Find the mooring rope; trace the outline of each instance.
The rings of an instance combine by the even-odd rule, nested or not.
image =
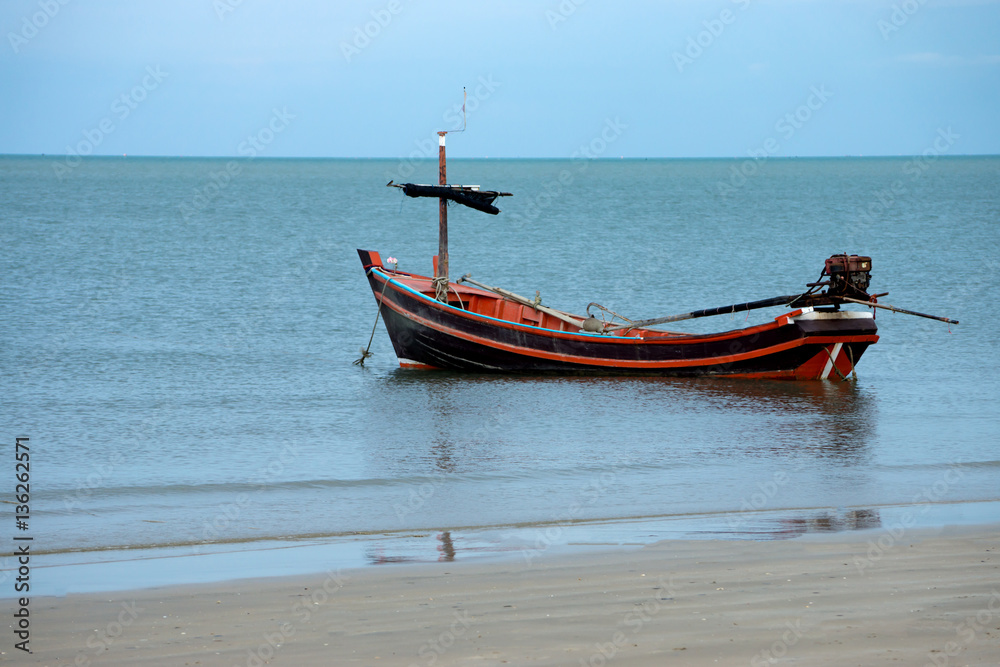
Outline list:
[[[375,321],[367,348],[361,348],[360,351],[362,356],[354,361],[352,365],[358,365],[363,367],[366,359],[372,357],[374,353],[369,352],[373,340],[381,312],[381,307],[383,300],[384,292],[389,283],[389,279],[386,278],[378,299],[377,312]],[[366,272],[369,274],[374,270],[374,266]]]
[[[828,350],[824,345],[823,349],[827,354],[830,359],[833,370],[835,370],[837,374],[845,383],[847,379],[837,366],[833,357],[829,349]],[[852,369],[853,367],[853,361],[852,363]]]

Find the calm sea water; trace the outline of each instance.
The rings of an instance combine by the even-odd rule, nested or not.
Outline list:
[[[66,170],[58,158],[4,157],[0,159],[0,364],[3,443],[31,437],[31,532],[36,553],[174,546],[190,552],[234,543],[341,539],[362,545],[369,562],[583,542],[645,540],[675,534],[780,537],[817,529],[878,527],[902,504],[949,522],[970,506],[976,519],[994,519],[1000,492],[1000,381],[997,376],[1000,287],[1000,158],[723,160],[633,161],[451,160],[451,180],[511,191],[497,218],[453,206],[450,215],[452,269],[578,313],[592,300],[634,319],[791,293],[817,278],[826,256],[845,251],[873,256],[873,291],[891,293],[883,302],[962,320],[958,326],[881,312],[876,316],[882,338],[862,359],[857,383],[482,376],[400,370],[381,323],[365,368],[351,364],[370,337],[376,306],[354,249],[368,248],[399,258],[401,269],[429,273],[436,246],[436,202],[403,198],[387,181],[433,182],[436,163],[381,160],[249,160],[173,159],[94,158]],[[770,310],[677,324],[678,331],[726,330],[778,316]],[[12,454],[2,488],[14,491]]]

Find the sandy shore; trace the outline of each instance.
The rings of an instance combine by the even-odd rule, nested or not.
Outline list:
[[[667,541],[640,549],[488,562],[394,565],[305,576],[29,600],[31,656],[13,648],[17,639],[8,631],[0,649],[11,664],[74,665],[516,665],[998,665],[1000,656],[1000,526],[937,530],[855,533],[783,542]],[[15,603],[6,600],[8,624]]]

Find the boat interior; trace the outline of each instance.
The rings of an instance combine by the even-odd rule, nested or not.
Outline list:
[[[581,324],[588,316],[558,311],[563,315],[579,323],[568,322],[555,315],[537,310],[533,307],[496,293],[466,284],[450,281],[448,285],[448,305],[473,313],[509,322],[557,331],[581,333]],[[435,299],[435,288],[431,277],[395,270],[384,265],[379,267],[383,272],[399,282],[431,299]],[[652,338],[691,335],[646,328],[614,331],[613,336],[648,339]],[[617,320],[615,324],[625,324]]]

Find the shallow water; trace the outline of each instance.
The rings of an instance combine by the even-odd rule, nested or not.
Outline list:
[[[529,295],[540,289],[545,304],[579,312],[591,300],[637,319],[791,293],[817,278],[825,257],[844,250],[873,256],[873,291],[891,293],[881,301],[962,320],[957,326],[886,313],[877,316],[881,339],[861,360],[857,383],[487,376],[400,370],[380,323],[365,368],[351,365],[371,333],[376,307],[354,249],[362,247],[400,258],[400,269],[428,273],[436,245],[436,205],[382,187],[415,165],[385,160],[251,160],[219,189],[226,160],[94,158],[57,179],[52,158],[1,157],[0,180],[2,438],[31,437],[32,533],[36,553],[179,545],[190,553],[216,545],[353,538],[358,534],[426,535],[434,549],[447,530],[462,556],[462,535],[518,527],[520,544],[545,527],[602,521],[604,540],[626,539],[634,521],[685,522],[684,536],[705,530],[747,536],[746,508],[851,528],[857,514],[908,504],[951,506],[1000,499],[996,314],[1000,221],[1000,158],[942,158],[917,171],[911,159],[764,160],[743,186],[721,195],[739,160],[452,160],[452,179],[514,192],[496,218],[453,207],[450,212],[452,270]],[[678,331],[725,330],[768,320],[780,312],[768,310],[676,324]],[[432,182],[435,164],[420,161],[411,180]]]

